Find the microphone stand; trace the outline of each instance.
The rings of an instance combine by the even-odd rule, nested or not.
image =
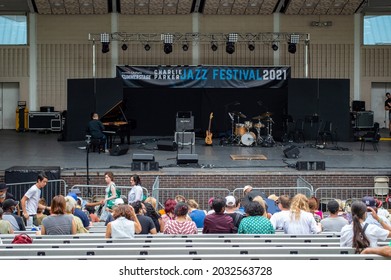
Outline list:
[[[91,136],[89,135],[87,135],[86,144],[86,178],[86,184],[88,185],[90,184],[89,169],[89,154],[91,143]],[[91,191],[89,187],[88,186],[88,191],[87,196],[90,197],[91,195]]]

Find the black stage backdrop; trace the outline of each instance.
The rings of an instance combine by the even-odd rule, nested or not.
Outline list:
[[[125,114],[129,120],[135,120],[137,124],[136,128],[132,131],[132,135],[173,136],[175,131],[176,112],[181,111],[193,111],[196,132],[203,136],[208,126],[210,113],[215,113],[212,122],[212,133],[216,136],[229,135],[231,128],[231,122],[227,112],[241,112],[247,118],[240,118],[239,122],[249,121],[258,122],[251,118],[270,111],[274,122],[272,135],[278,142],[283,134],[283,115],[288,114],[292,115],[295,120],[317,114],[321,120],[327,120],[332,121],[338,134],[338,141],[349,141],[351,137],[349,106],[349,80],[325,79],[289,79],[288,87],[278,88],[175,88],[165,87],[127,88],[123,86],[121,79],[73,79],[68,81],[68,108],[64,140],[71,141],[85,140],[85,128],[92,111],[96,111],[101,115],[114,104],[123,99],[126,110]],[[320,124],[307,122],[305,126],[306,139],[314,139]]]
[[[196,132],[205,133],[208,127],[210,113],[213,112],[212,126],[211,129],[214,136],[221,136],[230,132],[231,128],[231,120],[228,114],[230,112],[240,112],[246,116],[246,118],[240,118],[239,122],[249,121],[258,122],[252,118],[268,111],[273,113],[272,117],[275,123],[273,126],[273,135],[280,135],[282,132],[282,115],[286,112],[287,104],[287,88],[267,89],[259,89],[249,88],[245,89],[193,88],[124,88],[124,99],[126,103],[128,119],[133,119],[137,120],[137,127],[132,134],[135,135],[168,135],[173,136],[175,131],[176,119],[176,113],[179,111],[191,111],[194,117],[194,127]],[[237,122],[236,116],[234,121]]]
[[[315,139],[319,129],[325,121],[331,121],[333,125],[333,129],[337,134],[338,141],[351,141],[350,112],[350,81],[347,79],[292,79],[289,81],[288,104],[288,111],[294,120],[302,119],[306,120],[304,128],[306,139]],[[309,117],[317,114],[320,122],[311,122]]]

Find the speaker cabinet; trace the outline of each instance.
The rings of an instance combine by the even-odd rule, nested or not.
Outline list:
[[[298,158],[300,153],[299,149],[295,146],[291,146],[287,148],[283,151],[285,156],[288,158]]]
[[[119,144],[121,145],[116,145],[111,149],[110,150],[110,155],[113,156],[118,156],[126,154],[128,152],[129,146],[124,144]]]
[[[133,154],[133,157],[132,158],[133,162],[140,162],[151,161],[155,161],[154,155],[152,154]]]
[[[172,141],[168,141],[160,140],[157,142],[157,146],[158,150],[171,151],[175,151],[177,150],[177,146],[176,142]]]
[[[363,112],[356,112],[356,127],[359,128],[373,128],[374,124],[374,112],[372,111],[367,111]]]
[[[353,100],[352,103],[352,111],[365,111],[365,101],[363,101]]]
[[[178,154],[177,157],[177,164],[183,164],[194,163],[198,163],[198,154]]]
[[[297,162],[296,163],[296,169],[299,170],[315,171],[320,170],[325,170],[325,162],[323,161],[299,161]]]
[[[194,116],[192,116],[188,118],[183,118],[177,117],[176,120],[176,132],[178,132],[192,130],[194,129]]]

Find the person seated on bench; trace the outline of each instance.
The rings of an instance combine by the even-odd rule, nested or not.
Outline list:
[[[66,201],[65,197],[61,195],[56,195],[58,196],[53,197],[50,208],[51,215],[46,217],[42,220],[41,231],[41,235],[65,235],[76,234],[76,225],[73,219],[73,216],[66,214]]]
[[[112,214],[115,220],[109,223],[106,228],[106,232],[105,237],[108,238],[122,238],[120,239],[128,238],[132,239],[135,237],[135,233],[140,233],[142,229],[135,212],[132,206],[126,204],[122,204],[114,207]]]
[[[157,234],[156,226],[151,218],[145,215],[146,211],[146,207],[141,201],[137,201],[131,204],[134,209],[134,210],[141,225],[142,229],[140,233],[138,234]]]
[[[87,134],[91,135],[91,143],[95,140],[99,140],[98,143],[103,143],[104,145],[104,150],[105,152],[109,152],[107,149],[107,142],[106,135],[102,132],[104,131],[104,127],[103,123],[99,120],[99,116],[98,113],[93,112],[91,116],[91,120],[89,122],[87,126]]]
[[[190,218],[190,221],[187,215],[188,213],[188,206],[185,202],[180,202],[176,204],[174,211],[176,218],[175,220],[168,220],[166,224],[165,225],[164,233],[167,234],[197,234],[198,230],[196,225]]]
[[[255,201],[252,201],[246,204],[245,209],[247,216],[242,219],[239,226],[238,233],[241,234],[274,234],[275,232],[273,227],[268,218],[264,217],[263,215],[265,211],[261,204]]]
[[[270,219],[270,221],[272,224],[275,230],[282,230],[285,223],[289,221],[290,217],[290,206],[291,200],[289,196],[287,195],[281,195],[275,202],[278,207],[281,211],[279,212],[274,213]]]
[[[339,209],[340,208],[339,203],[335,200],[330,200],[327,205],[327,208],[330,213],[329,217],[322,219],[320,222],[322,226],[322,231],[325,232],[340,232],[341,230],[344,226],[349,224],[349,222],[343,217],[338,215]]]
[[[352,224],[344,226],[341,231],[340,244],[341,247],[351,247],[355,248],[357,254],[362,252],[365,248],[370,247],[378,247],[377,241],[385,241],[386,239],[391,237],[391,227],[382,220],[377,214],[374,208],[367,206],[364,202],[360,201],[355,201],[352,203],[351,210],[353,220]],[[367,216],[367,212],[371,213],[373,218],[381,224],[383,228],[379,227],[378,225],[372,224],[365,222]]]
[[[291,202],[290,213],[290,220],[286,221],[283,227],[285,233],[290,234],[315,234],[320,232],[321,230],[320,224],[318,225],[315,220],[314,216],[309,212],[309,208],[308,199],[305,195],[301,194],[296,194],[293,198]]]
[[[236,233],[232,217],[231,217],[224,213],[225,211],[226,199],[222,197],[216,197],[213,199],[212,206],[214,212],[213,214],[209,214],[205,217],[204,222],[203,234],[223,233]]]

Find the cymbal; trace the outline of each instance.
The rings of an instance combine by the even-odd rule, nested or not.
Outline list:
[[[236,116],[238,116],[242,118],[246,118],[246,114],[245,116],[243,113],[236,111],[235,111],[232,113]]]
[[[274,114],[271,112],[266,112],[260,115],[265,118],[268,117],[272,116]]]
[[[261,120],[265,118],[266,117],[260,116],[256,116],[251,119],[256,120]]]

